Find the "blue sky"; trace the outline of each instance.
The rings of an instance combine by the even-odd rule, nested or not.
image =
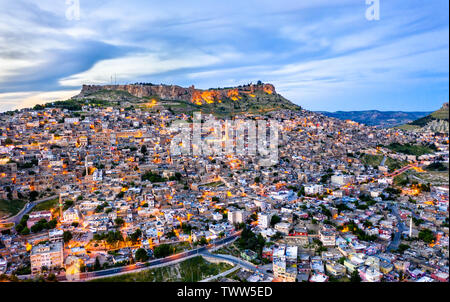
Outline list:
[[[80,20],[68,20],[66,0],[15,1],[0,0],[0,111],[25,107],[51,100],[68,98],[78,92],[82,84],[108,84],[115,73],[120,84],[143,82],[175,84],[200,88],[224,87],[260,81],[273,83],[280,94],[309,110],[371,110],[433,111],[448,101],[449,57],[449,0],[380,0],[380,20],[368,21],[364,15],[368,6],[364,0],[242,0],[238,1],[190,0],[144,1],[80,0]]]

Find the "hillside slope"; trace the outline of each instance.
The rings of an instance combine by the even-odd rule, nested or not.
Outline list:
[[[413,112],[391,111],[387,111],[370,110],[366,111],[347,111],[325,112],[319,112],[327,116],[337,118],[343,120],[350,120],[370,126],[392,127],[408,123],[425,116],[432,112]]]
[[[209,89],[205,90],[197,89],[193,86],[186,88],[174,85],[157,85],[144,83],[129,85],[111,85],[99,86],[83,85],[81,92],[70,100],[71,102],[88,103],[104,106],[139,107],[148,111],[166,109],[176,112],[190,113],[194,111],[201,111],[207,113],[213,113],[220,116],[232,115],[240,113],[257,113],[261,114],[272,111],[283,109],[300,110],[300,107],[292,103],[276,92],[275,87],[271,84],[259,83],[257,84],[251,84],[234,87]]]
[[[398,128],[406,130],[416,131],[423,132],[432,132],[449,133],[449,102],[443,104],[443,106],[438,110],[422,118],[416,120],[412,122],[399,126]]]

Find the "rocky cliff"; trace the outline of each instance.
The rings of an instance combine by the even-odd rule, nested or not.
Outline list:
[[[399,127],[403,129],[416,131],[421,132],[430,132],[449,133],[449,102],[445,102],[439,110],[435,111],[428,115],[422,118],[416,120],[410,123],[401,126]]]
[[[90,96],[99,92],[112,91],[124,91],[138,98],[149,97],[158,97],[165,100],[179,100],[191,102],[198,105],[206,104],[219,103],[226,99],[237,101],[244,96],[254,97],[258,94],[277,95],[275,88],[272,84],[252,84],[229,88],[208,89],[208,90],[197,89],[193,86],[186,88],[175,85],[162,85],[144,84],[122,85],[83,85],[80,94],[73,98],[85,98]]]

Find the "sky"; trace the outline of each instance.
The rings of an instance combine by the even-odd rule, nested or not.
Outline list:
[[[434,111],[449,99],[449,0],[366,0],[379,2],[379,20],[368,20],[365,13],[374,6],[364,0],[189,0],[144,1],[128,0],[42,0],[38,1],[0,0],[0,111],[29,107],[39,103],[69,98],[79,92],[82,84],[111,84],[111,77],[121,84],[145,82],[192,86],[202,89],[238,85],[261,81],[274,84],[278,93],[306,109],[318,111],[389,110],[414,111]],[[79,2],[79,15],[75,8]]]

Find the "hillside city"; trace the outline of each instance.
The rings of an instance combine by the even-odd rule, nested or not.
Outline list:
[[[277,162],[270,166],[259,165],[258,155],[232,153],[227,155],[175,155],[170,152],[171,141],[178,133],[169,126],[178,121],[192,122],[192,116],[163,106],[155,110],[160,100],[150,100],[146,103],[126,103],[116,104],[85,101],[56,102],[0,114],[0,278],[4,281],[139,281],[308,282],[449,282],[449,222],[448,213],[449,187],[448,183],[449,133],[373,127],[348,120],[341,120],[303,109],[281,109],[264,113],[240,112],[233,116],[233,120],[276,121],[280,125]],[[202,128],[202,137],[212,134],[210,129]]]

